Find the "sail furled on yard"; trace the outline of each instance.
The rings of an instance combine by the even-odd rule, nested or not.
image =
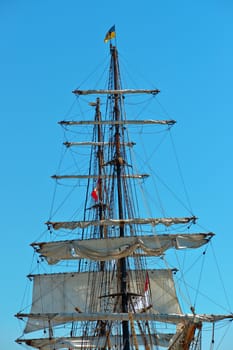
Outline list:
[[[168,227],[175,224],[186,224],[190,222],[195,222],[197,218],[194,216],[190,217],[185,217],[177,218],[179,217],[169,218],[140,218],[118,219],[107,219],[92,221],[79,221],[57,222],[47,222],[46,224],[56,230],[63,229],[70,229],[72,230],[78,228],[86,228],[90,226],[114,226],[131,225],[135,224],[136,225],[148,225],[155,226],[161,224]]]
[[[119,237],[100,239],[76,240],[58,241],[54,242],[34,243],[32,244],[40,255],[46,258],[49,264],[54,264],[62,260],[79,259],[83,258],[100,261],[105,261],[134,255],[155,256],[160,256],[167,250],[171,248],[180,249],[193,249],[198,248],[207,243],[213,235],[213,233],[199,233],[195,234],[171,234],[147,236]]]
[[[27,317],[31,319],[37,320],[36,325],[38,326],[41,319],[42,321],[48,325],[51,324],[58,324],[79,321],[87,321],[91,322],[99,320],[118,321],[130,320],[131,317],[135,321],[154,321],[167,323],[174,324],[178,324],[183,323],[187,321],[197,324],[202,322],[213,323],[224,320],[229,320],[232,322],[233,318],[233,314],[185,314],[178,314],[174,313],[170,314],[158,313],[149,313],[145,312],[137,313],[112,313],[108,312],[90,313],[82,313],[74,312],[72,313],[50,313],[28,314],[20,313],[16,314],[16,317],[21,318]],[[37,329],[43,328],[41,327],[37,327]]]
[[[62,315],[64,313],[75,313],[76,310],[81,313],[85,312],[94,313],[102,312],[100,300],[108,295],[112,298],[118,294],[117,281],[117,277],[114,273],[103,290],[103,283],[104,271],[95,272],[73,273],[45,274],[46,275],[34,275],[30,276],[33,280],[33,300],[30,314],[34,315],[53,314]],[[172,270],[148,270],[147,272],[149,277],[150,283],[152,309],[154,313],[168,314],[170,313],[181,314],[181,309],[176,294]],[[135,307],[138,305],[138,301],[144,296],[144,288],[145,280],[141,279],[139,283],[138,276],[141,272],[132,270],[129,275],[129,293],[132,297]],[[30,317],[25,328],[25,333],[49,327],[48,321],[46,319],[39,319]],[[93,299],[93,287],[97,297]],[[56,326],[56,321],[52,319],[51,323]],[[58,324],[63,322],[61,317],[57,323]]]
[[[106,344],[106,337],[84,336],[80,337],[67,337],[55,338],[55,337],[51,339],[47,338],[34,339],[20,340],[16,341],[19,343],[24,343],[28,345],[40,349],[47,350],[51,350],[63,349],[68,347],[72,349],[80,349],[84,348],[93,349],[103,349]],[[157,333],[151,334],[152,342],[154,346],[168,347],[170,341],[174,334],[166,333],[159,333],[155,332]],[[111,344],[112,348],[117,347],[119,343],[122,343],[122,335],[112,335],[108,337],[108,342]],[[143,347],[144,343],[144,338],[140,333],[137,336],[138,345]]]

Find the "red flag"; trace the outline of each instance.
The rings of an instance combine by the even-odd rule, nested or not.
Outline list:
[[[144,307],[147,307],[145,308],[149,307],[149,303],[150,305],[149,300],[149,275],[147,271],[146,273],[146,278],[144,286]]]
[[[95,188],[94,189],[91,193],[91,195],[95,202],[99,201],[98,200],[98,191],[97,187]]]
[[[145,293],[148,292],[149,288],[149,276],[147,271],[146,274],[146,278],[144,286],[144,289]]]
[[[99,198],[98,191],[99,191],[99,187],[100,179],[98,179],[96,186],[92,192],[91,191],[91,195],[95,202],[97,202]]]

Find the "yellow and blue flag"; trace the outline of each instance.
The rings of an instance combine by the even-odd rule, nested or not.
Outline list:
[[[105,37],[104,42],[106,43],[110,40],[116,37],[115,26],[115,25],[111,27],[107,33]]]

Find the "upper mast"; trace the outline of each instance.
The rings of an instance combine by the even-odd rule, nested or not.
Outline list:
[[[116,156],[115,162],[117,178],[118,207],[118,215],[120,220],[123,219],[122,192],[121,173],[122,165],[121,158],[121,154],[120,133],[119,124],[115,124],[115,158]],[[118,266],[121,283],[122,307],[122,312],[128,313],[128,305],[127,282],[126,284],[127,277],[126,264],[126,260],[127,259],[123,258],[118,261]],[[118,56],[116,47],[111,45],[110,47],[111,53],[111,64],[113,67],[113,74],[114,90],[120,90],[119,71]],[[129,333],[129,326],[128,321],[123,321],[122,324],[124,350],[130,350]],[[114,120],[119,121],[121,118],[119,103],[119,94],[113,94],[114,103],[114,107],[113,116]],[[124,237],[124,223],[120,227],[120,237]]]

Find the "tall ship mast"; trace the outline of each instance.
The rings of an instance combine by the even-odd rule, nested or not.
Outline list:
[[[189,309],[183,310],[180,300],[181,293],[175,282],[176,275],[184,276],[180,269],[168,263],[166,256],[171,252],[177,254],[206,248],[214,235],[212,232],[190,232],[197,220],[196,215],[172,216],[146,215],[145,205],[148,195],[144,195],[144,186],[147,182],[149,175],[136,166],[134,149],[137,145],[131,138],[129,131],[140,128],[142,136],[144,128],[157,129],[167,132],[175,125],[174,119],[143,119],[126,113],[127,99],[144,96],[148,99],[154,99],[159,92],[159,89],[123,89],[117,47],[114,43],[116,34],[114,25],[106,34],[105,41],[110,43],[110,64],[107,85],[103,89],[73,90],[78,102],[82,101],[89,108],[83,120],[79,116],[73,119],[59,122],[65,134],[72,130],[75,141],[66,139],[64,146],[67,152],[71,152],[76,168],[72,173],[58,173],[52,176],[57,186],[61,185],[69,191],[69,197],[74,189],[78,189],[78,196],[71,199],[72,205],[76,204],[76,211],[69,212],[70,207],[62,209],[61,219],[55,221],[52,214],[46,224],[48,228],[48,240],[39,240],[31,244],[37,256],[37,265],[41,270],[28,276],[32,285],[32,302],[28,309],[21,310],[16,316],[26,323],[22,335],[15,341],[25,347],[47,350],[68,349],[99,349],[103,350],[120,349],[126,350],[155,349],[184,350],[202,348],[202,330],[205,323],[213,325],[221,321],[232,321],[233,316],[231,312],[216,315],[197,312],[195,305],[189,303]],[[86,117],[90,112],[92,117]],[[86,160],[80,160],[85,156]]]

